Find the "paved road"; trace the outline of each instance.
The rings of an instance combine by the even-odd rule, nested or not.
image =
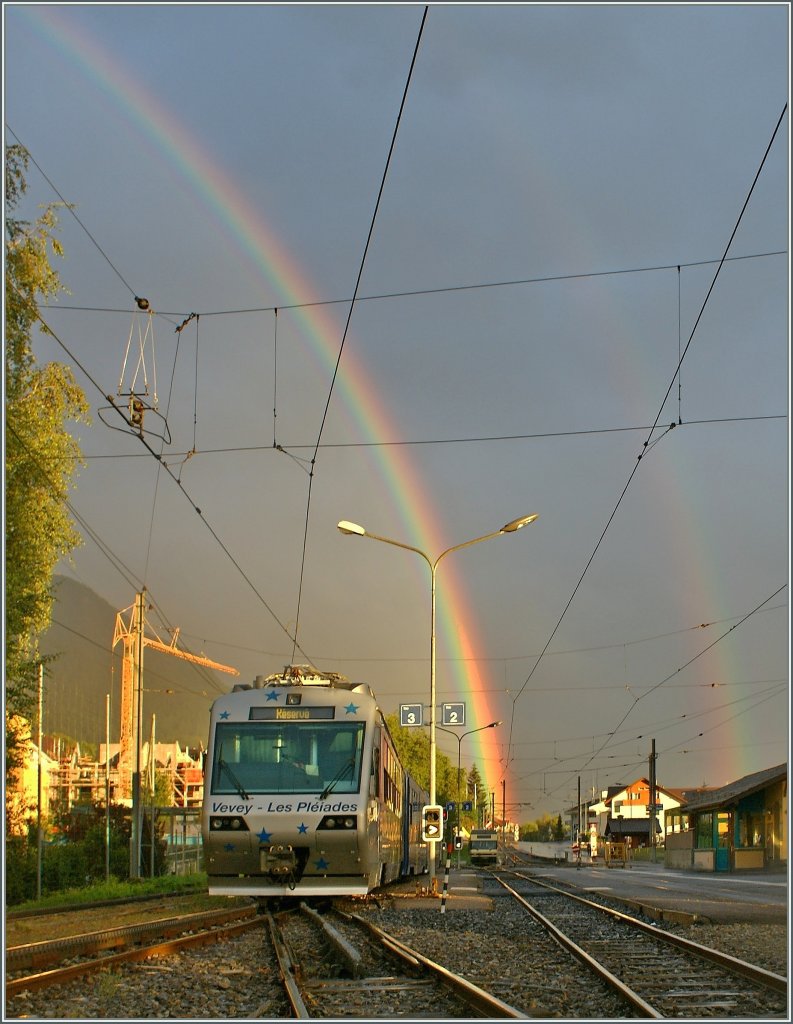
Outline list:
[[[630,868],[608,867],[604,865],[550,865],[534,863],[530,869],[540,877],[557,878],[583,889],[665,910],[684,912],[719,922],[755,921],[785,923],[788,919],[788,880],[786,874],[715,874],[667,869],[661,864],[633,863]]]

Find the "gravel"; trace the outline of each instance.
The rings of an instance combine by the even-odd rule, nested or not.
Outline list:
[[[505,900],[496,900],[492,910],[453,909],[441,916],[436,906],[427,910],[357,905],[354,910],[453,971],[488,989],[528,1017],[571,1020],[625,1017],[624,1007],[553,943],[525,913]],[[72,984],[6,1000],[4,1019],[236,1019],[256,1013],[260,1018],[283,1019],[290,1016],[265,934],[256,930],[219,945],[182,952],[178,957],[121,967]],[[690,926],[664,925],[667,929],[780,974],[788,974],[787,930],[785,924],[699,924]]]

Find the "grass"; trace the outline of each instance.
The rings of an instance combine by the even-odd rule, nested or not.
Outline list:
[[[207,891],[207,877],[204,872],[187,875],[170,875],[153,878],[120,881],[116,879],[81,888],[68,889],[61,892],[48,894],[37,900],[30,900],[12,907],[14,912],[53,909],[66,905],[76,905],[117,899],[121,900],[136,896],[153,895],[187,894],[197,889]]]

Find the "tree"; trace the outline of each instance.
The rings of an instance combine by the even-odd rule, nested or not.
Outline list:
[[[48,331],[39,315],[39,301],[54,298],[63,288],[49,258],[62,255],[62,248],[54,233],[57,226],[57,204],[49,204],[33,224],[10,216],[25,192],[28,153],[17,144],[6,149],[6,277],[5,366],[6,666],[6,770],[18,768],[23,750],[9,723],[15,714],[31,720],[34,716],[39,662],[38,637],[49,626],[52,604],[52,577],[58,561],[69,554],[81,540],[65,504],[80,460],[80,446],[67,429],[67,422],[87,421],[88,405],[70,367],[54,362],[39,366],[32,348],[33,327]]]
[[[400,759],[405,769],[420,785],[429,791],[430,759],[430,745],[428,733],[414,727],[403,728],[396,713],[385,715],[386,722]],[[436,800],[440,805],[457,799],[457,766],[453,765],[451,759],[436,747]],[[465,782],[464,775],[461,785],[464,787]]]
[[[479,810],[481,807],[482,811],[481,817],[485,818],[489,817],[489,794],[486,786],[482,779],[475,762],[469,771],[467,787],[470,796],[475,799],[475,810],[478,818],[480,817]],[[475,820],[474,825],[479,823]]]

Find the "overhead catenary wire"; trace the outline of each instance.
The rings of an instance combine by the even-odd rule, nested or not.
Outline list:
[[[311,658],[297,642],[296,638],[282,622],[214,528],[210,524],[181,481],[163,461],[161,457],[152,447],[141,433],[133,434],[147,451],[165,470],[184,496],[226,556],[273,619],[294,645],[310,663]],[[92,375],[49,324],[43,318],[39,311],[37,318],[49,335],[74,362],[94,388],[104,397],[109,398]],[[122,410],[110,399],[114,410],[126,421]]]
[[[36,168],[47,183],[73,217],[111,269],[133,298],[137,298],[136,292],[115,265],[90,231],[77,214],[72,203],[68,202],[31,153],[13,129],[6,123],[6,128],[16,141],[25,151],[30,161]]]
[[[702,713],[703,715],[714,714],[732,705],[756,698],[750,705],[724,719],[704,728],[700,731],[657,751],[657,756],[678,752],[686,754],[692,752],[686,748],[680,749],[681,744],[688,744],[722,728],[730,722],[751,712],[771,700],[786,692],[786,685],[774,688],[763,695],[754,695]],[[554,789],[545,790],[545,795],[552,795],[568,785],[570,778],[585,771],[584,767],[561,768],[554,765],[533,770],[519,777],[523,781],[534,776],[557,774],[565,776]],[[602,777],[608,778],[614,770],[646,765],[646,758],[642,753],[637,761],[629,763],[607,763],[623,755],[608,755],[608,761],[588,768],[589,771],[595,771]],[[572,758],[566,760],[579,760]]]
[[[91,526],[85,518],[68,498],[60,497],[63,503],[80,526],[85,536],[92,540],[128,585],[135,590],[140,590],[144,587],[142,582]],[[56,492],[56,486],[45,467],[12,425],[7,422],[6,427],[8,432],[26,452],[31,465],[44,485]],[[216,683],[206,674],[201,666],[191,665],[193,669],[211,686],[219,690]],[[167,619],[159,608],[158,609],[162,621],[167,623]],[[149,601],[156,607],[151,592],[148,592]],[[63,623],[58,624],[68,629]]]
[[[628,648],[710,628],[729,622],[740,620],[744,615],[736,615],[679,629],[612,643],[556,650],[545,654],[550,658]],[[338,653],[322,655],[322,661],[361,663],[424,663],[427,655],[392,657],[358,657]],[[443,663],[480,663],[495,662],[500,664],[528,660],[538,657],[535,652],[515,655],[487,656],[467,655],[462,657],[438,656],[437,661]],[[625,689],[625,683],[608,683],[610,684],[557,687],[534,687],[532,693],[545,689],[552,692],[584,689]],[[276,657],[276,652],[230,643],[224,640],[202,637],[203,642],[220,645],[265,656]],[[509,693],[509,687],[479,689],[478,693]],[[787,608],[787,603],[760,608],[759,612],[779,611]],[[699,684],[703,686],[718,685],[738,685],[740,684]]]
[[[787,103],[785,103],[751,184],[714,275],[703,301],[685,346],[679,358],[677,366],[658,409],[655,419],[642,449],[632,467],[627,480],[586,564],[545,645],[515,698],[512,705],[506,763],[505,768],[509,764],[516,704],[525,690],[562,623],[591,565],[595,558],[623,500],[637,472],[643,456],[647,451],[653,434],[658,424],[675,381],[678,377],[682,363],[687,354],[721,271],[750,200],[787,111]]]
[[[600,435],[633,432],[646,432],[650,427],[643,425],[537,432],[526,434],[463,436],[447,438],[423,438],[383,441],[329,442],[320,445],[319,450],[455,445],[493,443]],[[713,418],[686,421],[683,425],[687,427],[782,420],[788,420],[787,413]],[[195,454],[208,455],[270,451],[273,446],[269,445],[247,445],[217,448],[203,448],[199,451],[172,453],[177,457],[188,457]],[[81,455],[86,460],[146,458],[146,453],[118,453]],[[278,444],[277,450],[288,455],[296,451],[315,448],[314,444],[290,444],[285,446]],[[296,462],[309,463],[294,456]]]
[[[772,594],[731,626],[723,633],[677,669],[666,677],[647,689],[643,693],[636,697],[611,734],[617,731],[627,719],[639,702],[677,676],[728,636],[752,617],[766,604],[772,600],[786,588],[787,584],[783,584]],[[605,742],[600,749],[592,754],[592,758],[596,757],[606,744]],[[589,763],[588,761],[583,767],[585,768]]]
[[[597,271],[586,271],[475,283],[360,295],[356,299],[357,304],[368,302],[502,288],[619,276],[704,267],[722,262],[722,257],[703,260],[690,261],[673,264],[661,264]],[[216,310],[205,310],[200,314],[206,318],[295,311],[318,307],[347,304],[352,300],[348,297],[323,299],[272,306],[244,307]],[[84,306],[65,303],[51,304],[44,303],[42,308],[55,308],[68,311],[93,312],[112,314],[129,314],[127,308]],[[724,262],[729,263],[788,255],[788,250],[771,250],[763,252],[728,257]],[[180,316],[181,312],[159,311],[161,316]]]
[[[450,440],[443,441],[423,440],[411,442],[383,442],[383,444],[423,444],[446,443],[460,443],[469,439],[448,439]],[[326,447],[330,447],[320,441],[314,446],[315,456],[317,451]],[[679,347],[679,361],[677,377],[679,387],[680,380],[680,363],[682,354]],[[623,428],[626,429],[633,429],[652,430],[652,428],[644,427],[640,428]],[[151,453],[147,452],[146,453],[142,453],[140,457],[147,457]],[[364,300],[364,296],[358,296],[357,301],[359,302]],[[730,259],[737,259],[741,257],[730,257]],[[551,652],[546,652],[546,657],[550,655]],[[550,435],[533,435],[536,436],[552,436]],[[343,447],[339,445],[335,445],[332,447]],[[760,418],[773,418],[771,417],[757,417]],[[225,449],[228,450],[241,450],[239,449]],[[490,286],[484,285],[483,287],[488,287]],[[60,307],[64,309],[69,307]],[[355,445],[361,447],[364,445]],[[214,314],[206,314],[209,315],[216,315]],[[678,268],[678,275],[679,273],[679,266]],[[349,301],[348,299],[343,301]],[[294,633],[297,633],[296,629]]]
[[[295,625],[295,646],[297,646],[305,569],[313,483],[317,456],[325,426],[358,293],[389,169],[409,89],[429,8],[425,5],[399,108],[366,239],[347,316],[332,375],[311,461],[308,484],[301,561],[299,575]]]
[[[614,739],[613,752],[606,756],[610,760],[627,755],[618,748],[637,743],[679,727],[701,720],[735,707],[748,704],[753,708],[785,692],[785,680],[758,692],[754,692],[690,714],[684,714],[660,721],[649,722],[638,727],[643,731],[638,733],[627,730],[568,738],[565,742],[582,744],[588,741],[594,744],[599,738]],[[524,756],[515,760],[519,763],[535,760],[542,760],[546,763],[540,768],[532,769],[520,778],[524,780],[541,772],[568,773],[582,773],[591,767],[580,762],[588,754],[580,749],[564,756],[542,757]],[[691,736],[677,742],[681,743],[690,742]],[[535,751],[536,744],[527,744]],[[709,726],[707,732],[718,726]]]
[[[273,323],[273,440],[272,447],[277,449],[277,435],[276,431],[277,417],[277,393],[278,371],[278,310],[276,307],[273,311],[274,322]]]
[[[593,761],[602,755],[604,750],[609,744],[611,738],[617,734],[638,703],[676,677],[702,657],[744,623],[757,613],[767,604],[786,588],[787,584],[783,584],[772,594],[746,614],[742,618],[678,668],[634,699],[616,726],[605,733],[601,733],[605,738],[597,750],[593,749],[590,754],[582,754],[577,758],[567,758],[578,762],[581,757],[586,759],[575,768],[570,768],[568,774],[573,774],[584,771],[591,766]],[[785,692],[786,686],[774,687],[775,693]]]

